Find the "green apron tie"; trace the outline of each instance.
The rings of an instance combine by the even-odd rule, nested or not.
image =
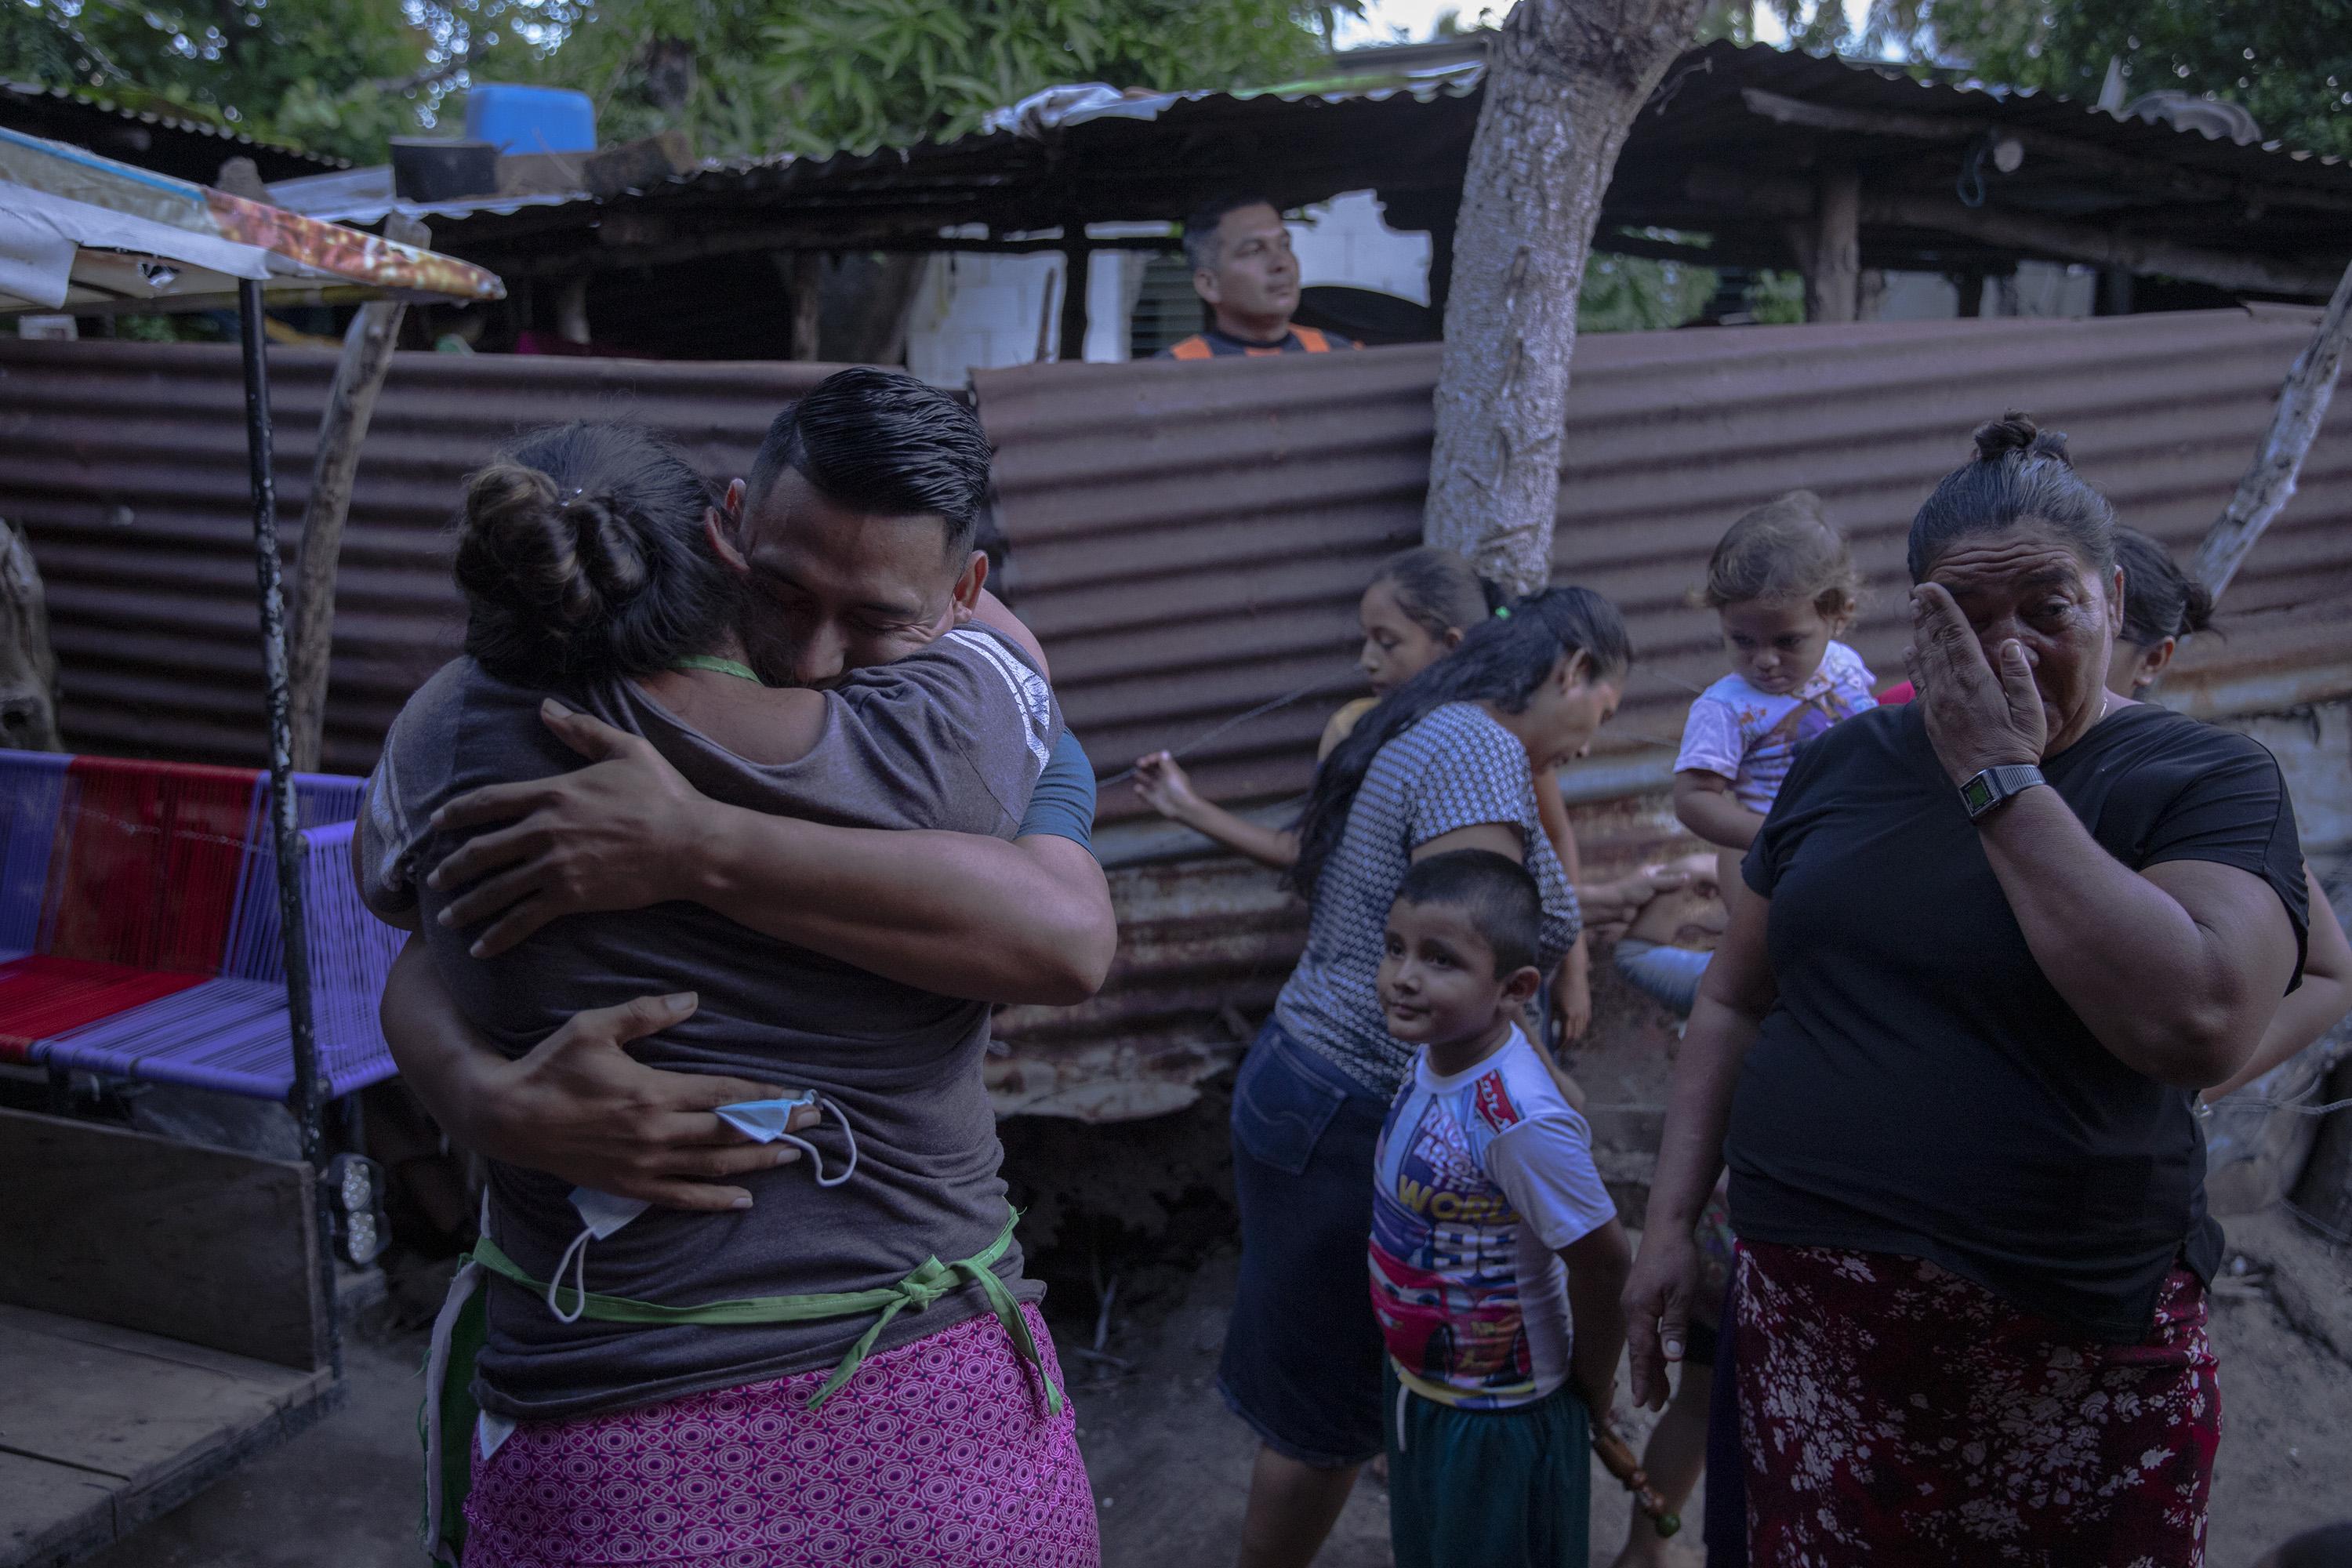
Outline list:
[[[693,655],[671,660],[670,668],[680,670],[707,670],[735,677],[756,683],[762,683],[757,672],[743,662],[715,656]]]
[[[893,1286],[863,1291],[748,1298],[680,1308],[581,1290],[560,1284],[552,1288],[530,1277],[486,1236],[477,1242],[471,1258],[489,1271],[553,1301],[580,1306],[580,1315],[593,1321],[644,1325],[731,1325],[811,1321],[877,1312],[878,1318],[851,1348],[806,1408],[815,1411],[855,1373],[884,1330],[902,1310],[920,1310],[968,1282],[981,1286],[993,1312],[1013,1342],[1018,1357],[1034,1369],[1045,1387],[1048,1416],[1060,1415],[1065,1397],[1045,1370],[1030,1329],[1009,1289],[992,1271],[992,1265],[1009,1251],[1019,1215],[1015,1213],[991,1247],[969,1258],[944,1264],[934,1256]]]

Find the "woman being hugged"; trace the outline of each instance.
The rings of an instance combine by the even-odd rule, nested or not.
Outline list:
[[[1363,1258],[1371,1225],[1373,1144],[1414,1053],[1391,1037],[1376,990],[1389,911],[1412,863],[1454,849],[1491,849],[1524,865],[1536,879],[1545,916],[1538,967],[1553,971],[1580,930],[1580,899],[1544,831],[1530,776],[1576,755],[1615,709],[1632,651],[1621,617],[1608,601],[1580,588],[1538,593],[1471,630],[1457,649],[1402,684],[1363,718],[1319,770],[1302,825],[1293,883],[1313,905],[1307,949],[1236,1079],[1232,1133],[1244,1255],[1219,1378],[1226,1401],[1262,1437],[1240,1552],[1246,1568],[1307,1563],[1328,1533],[1360,1464],[1382,1450],[1382,1340],[1372,1312]]]
[[[2251,1053],[2301,967],[2307,902],[2291,805],[2274,761],[2257,742],[2108,692],[2103,685],[2124,610],[2111,508],[2074,472],[2063,440],[2014,414],[1977,432],[1978,457],[1938,484],[1910,530],[1916,702],[1838,724],[1800,756],[1742,867],[1748,889],[1706,973],[1679,1059],[1641,1256],[1627,1291],[1636,1398],[1657,1404],[1682,1350],[1696,1268],[1690,1228],[1726,1159],[1738,1247],[1737,1352],[1751,1556],[1759,1568],[1820,1561],[2199,1562],[2221,1412],[2204,1299],[2221,1238],[2205,1210],[2195,1091],[2230,1078]]]
[[[469,481],[456,563],[468,608],[467,655],[434,676],[402,711],[368,788],[358,867],[372,907],[421,920],[434,966],[470,1024],[519,1058],[579,1011],[666,994],[664,1026],[635,1052],[648,1066],[749,1085],[781,1079],[809,1089],[826,1123],[799,1142],[806,1160],[740,1174],[746,1196],[725,1213],[651,1208],[503,1161],[491,1162],[484,1234],[436,1333],[429,1500],[440,1552],[472,1568],[575,1568],[617,1561],[724,1565],[1004,1556],[1083,1568],[1099,1562],[1090,1494],[1037,1300],[1041,1287],[1024,1278],[980,1067],[988,1042],[988,1005],[929,993],[764,933],[698,901],[564,917],[494,956],[473,956],[478,929],[450,914],[454,890],[424,875],[467,836],[436,826],[439,808],[478,785],[553,776],[579,762],[540,718],[548,692],[651,746],[690,786],[732,808],[871,830],[942,829],[1009,840],[1061,725],[1049,689],[1019,640],[973,624],[982,579],[970,539],[987,478],[987,445],[969,413],[911,381],[859,371],[830,381],[777,420],[744,497],[715,495],[673,447],[641,428],[583,423],[528,435]],[[847,672],[825,690],[767,688],[751,667],[788,629],[766,595],[746,590],[748,542],[791,540],[847,507],[870,549],[901,551],[927,596],[896,661]],[[729,1111],[788,1138],[807,1118],[782,1098]],[[781,495],[795,498],[785,527],[760,524]]]

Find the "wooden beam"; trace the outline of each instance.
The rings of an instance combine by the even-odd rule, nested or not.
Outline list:
[[[2273,419],[2235,494],[2201,544],[2192,573],[2219,598],[2271,521],[2283,510],[2294,492],[2301,468],[2332,398],[2352,331],[2352,267],[2347,268],[2313,340],[2294,363],[2283,384]]]
[[[2147,275],[2165,275],[2236,291],[2322,298],[2331,293],[2336,274],[2252,254],[2211,250],[2069,220],[2046,217],[1989,205],[1972,208],[1946,197],[1864,192],[1860,218],[1865,226],[1917,228],[1964,237],[1999,250],[2033,254]],[[1789,221],[1811,217],[1815,194],[1800,180],[1750,175],[1721,166],[1699,165],[1687,176],[1685,189],[1694,201],[1724,207],[1738,216]]]
[[[2318,298],[2327,296],[2336,279],[2333,273],[2257,255],[2220,251],[1988,205],[1972,209],[1951,198],[1883,194],[1864,198],[1862,217],[1868,224],[1923,228],[1968,237],[1998,246],[2146,275],[2165,275],[2234,291]]]
[[[1740,95],[1749,110],[1776,123],[1820,131],[1937,142],[1965,142],[1988,133],[2016,142],[2027,153],[2074,165],[2087,172],[2147,185],[2171,200],[2240,201],[2253,205],[2352,213],[2352,194],[2305,190],[2299,187],[2244,182],[2149,157],[2125,153],[2059,132],[2005,124],[1990,117],[1890,112],[1821,105],[1750,87]]]
[[[293,768],[316,772],[321,754],[340,549],[360,458],[376,401],[389,369],[406,306],[400,300],[376,300],[360,305],[348,327],[321,419],[289,595],[289,672]],[[384,238],[421,247],[430,247],[429,226],[395,212],[385,218]]]
[[[1056,237],[1016,239],[940,237],[895,238],[880,233],[870,238],[837,228],[823,229],[804,224],[719,231],[662,243],[610,245],[581,252],[531,255],[503,253],[488,247],[467,253],[465,258],[497,273],[510,283],[535,277],[572,278],[583,265],[598,271],[657,266],[752,251],[782,252],[803,250],[825,253],[851,250],[916,255],[940,253],[1004,254],[1067,253],[1074,245]],[[1084,240],[1077,247],[1087,251],[1179,251],[1182,243],[1179,237],[1139,236]]]

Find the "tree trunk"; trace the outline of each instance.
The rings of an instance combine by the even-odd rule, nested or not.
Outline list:
[[[1548,582],[1565,410],[1579,295],[1601,199],[1633,119],[1692,36],[1703,0],[1519,0],[1491,52],[1483,108],[1468,163],[1444,315],[1445,348],[1435,403],[1436,432],[1423,537],[1455,551],[1516,594]]]
[[[289,597],[289,673],[293,766],[299,771],[316,771],[321,752],[340,550],[359,458],[379,392],[390,365],[406,306],[398,300],[376,300],[361,305],[347,331],[321,422]],[[430,244],[428,226],[394,213],[385,220],[385,238],[420,247]]]
[[[54,752],[61,749],[57,719],[57,666],[48,634],[43,582],[21,527],[13,523],[0,521],[0,748]]]
[[[2201,545],[2193,572],[2218,600],[2263,531],[2294,495],[2301,467],[2331,401],[2352,330],[2352,267],[2347,267],[2313,341],[2293,364],[2281,391],[2274,417],[2233,498]]]

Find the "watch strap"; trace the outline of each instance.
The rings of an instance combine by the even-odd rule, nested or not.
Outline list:
[[[2011,764],[1984,769],[1962,784],[1958,794],[1972,823],[1980,820],[2016,795],[2047,782],[2038,766],[2028,764]]]

